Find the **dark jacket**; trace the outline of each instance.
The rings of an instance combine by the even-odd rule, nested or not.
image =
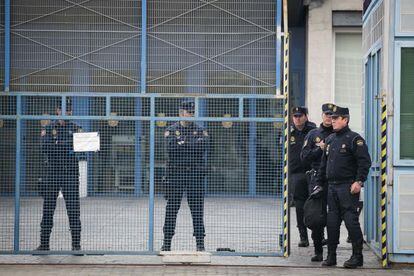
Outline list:
[[[322,185],[326,182],[330,184],[352,183],[355,181],[365,182],[371,165],[371,160],[369,155],[367,146],[365,141],[358,133],[351,131],[348,126],[332,134],[326,139],[326,146],[322,156],[321,162],[317,176],[317,184]]]
[[[310,131],[317,126],[312,122],[307,121],[303,129],[299,131],[293,124],[290,131],[289,152],[289,173],[305,173],[307,169],[302,162],[300,156],[302,148],[304,143],[305,137]]]
[[[306,135],[304,144],[301,153],[301,159],[305,166],[315,170],[316,172],[319,168],[323,151],[320,147],[315,145],[322,141],[325,142],[325,140],[329,135],[333,133],[333,129],[332,126],[326,127],[322,124],[317,128],[312,130]]]

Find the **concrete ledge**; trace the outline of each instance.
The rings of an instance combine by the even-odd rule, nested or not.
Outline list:
[[[186,251],[161,251],[159,255],[162,256],[162,261],[165,263],[180,263],[180,264],[184,263],[188,264],[193,263],[211,263],[211,253],[206,252]]]

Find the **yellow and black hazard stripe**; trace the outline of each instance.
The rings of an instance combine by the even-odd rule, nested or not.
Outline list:
[[[382,267],[388,267],[387,236],[387,215],[386,211],[387,189],[386,185],[387,171],[387,115],[385,99],[383,98],[381,102],[381,112],[382,110],[381,117],[381,203],[380,201],[381,209],[381,247]]]
[[[288,158],[289,124],[289,36],[287,22],[287,0],[283,0],[283,5],[284,29],[284,54],[283,58],[284,62],[283,67],[283,81],[284,105],[284,168],[283,173],[284,177],[283,182],[283,255],[288,258],[289,254],[289,231],[288,211],[289,213],[288,204]]]

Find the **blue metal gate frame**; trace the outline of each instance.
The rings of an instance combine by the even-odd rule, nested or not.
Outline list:
[[[62,119],[81,120],[125,120],[150,121],[150,180],[149,203],[149,228],[148,251],[142,252],[118,252],[110,251],[98,252],[94,251],[90,254],[154,254],[154,168],[155,158],[154,154],[155,144],[155,124],[159,121],[178,121],[180,117],[157,117],[155,110],[155,99],[164,97],[171,98],[195,98],[196,116],[187,120],[193,121],[216,122],[252,122],[283,123],[283,117],[274,118],[256,117],[255,113],[253,117],[244,116],[244,104],[247,100],[264,99],[284,101],[284,97],[280,95],[281,67],[281,12],[282,0],[275,0],[276,6],[275,20],[276,24],[276,78],[275,91],[274,95],[264,94],[204,94],[200,93],[194,94],[169,94],[146,93],[147,81],[147,0],[142,0],[141,13],[141,22],[142,26],[141,33],[140,93],[54,93],[24,92],[10,91],[10,71],[11,67],[10,36],[11,32],[10,23],[10,0],[4,0],[5,14],[4,30],[5,34],[4,45],[4,91],[0,95],[14,97],[16,101],[16,113],[12,115],[0,115],[0,119],[15,120],[16,124],[16,135],[15,188],[14,203],[15,209],[13,254],[28,254],[32,251],[23,251],[19,249],[20,225],[20,204],[21,160],[22,120]],[[106,100],[105,116],[67,116],[64,112],[67,97],[102,97]],[[26,115],[22,113],[22,99],[27,96],[52,97],[62,97],[62,116]],[[139,98],[150,98],[150,116],[111,116],[111,100],[118,97]],[[199,116],[198,108],[201,99],[210,99],[213,98],[234,99],[238,100],[238,117],[209,117]],[[216,252],[215,255],[231,255],[284,256],[282,251],[270,253],[257,252],[247,253]],[[67,254],[71,251],[62,251],[57,254]],[[279,224],[283,226],[283,215]],[[8,251],[0,253],[12,253]],[[283,213],[283,207],[280,212]]]

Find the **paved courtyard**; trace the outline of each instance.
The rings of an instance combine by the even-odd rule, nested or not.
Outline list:
[[[206,241],[206,250],[213,253],[210,263],[199,266],[166,265],[156,252],[148,252],[147,242],[148,238],[148,198],[106,198],[83,198],[81,203],[82,217],[82,245],[87,255],[79,256],[60,254],[60,250],[68,250],[70,246],[70,234],[63,200],[59,199],[55,217],[55,227],[53,231],[52,243],[53,255],[32,255],[30,251],[34,249],[38,243],[39,225],[41,217],[41,198],[23,198],[21,204],[20,237],[20,247],[26,254],[20,255],[4,254],[0,255],[0,275],[74,275],[135,275],[266,275],[273,273],[284,275],[349,275],[349,270],[320,268],[320,263],[309,262],[314,248],[297,248],[299,238],[296,225],[294,208],[291,208],[291,254],[289,258],[260,255],[280,252],[279,235],[282,231],[281,224],[282,213],[280,200],[268,198],[207,198],[205,203]],[[187,204],[183,201],[178,220],[177,233],[173,245],[173,250],[192,250],[196,247],[192,234],[192,225],[190,213]],[[11,198],[2,199],[0,203],[1,221],[1,231],[0,246],[3,251],[12,249],[14,203]],[[156,197],[154,215],[154,251],[161,247],[165,200]],[[379,261],[369,248],[364,247],[365,265],[358,275],[391,275],[390,271],[381,270]],[[338,268],[351,255],[351,245],[346,242],[346,229],[342,227],[341,242],[338,249]],[[246,256],[223,256],[216,253],[218,247],[230,248]],[[412,275],[413,270],[398,270],[398,275]]]

